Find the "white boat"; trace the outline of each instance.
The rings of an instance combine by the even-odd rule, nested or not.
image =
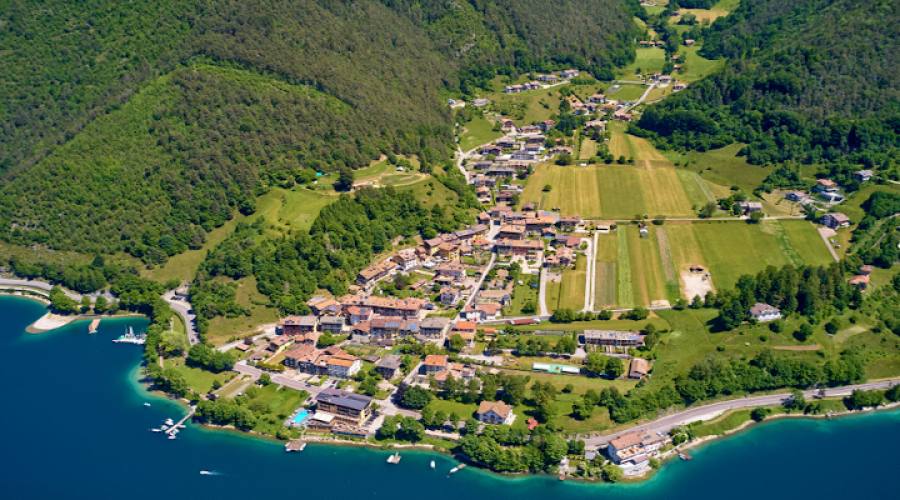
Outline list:
[[[142,406],[146,407],[150,407],[152,403],[146,402],[142,404],[144,405]]]
[[[215,475],[215,472],[206,470],[202,470],[198,473],[200,473],[200,475]]]
[[[386,461],[390,464],[396,464],[400,463],[401,457],[399,453],[396,453],[389,456]]]
[[[466,464],[459,464],[459,465],[451,469],[448,475],[453,474],[466,467]]]
[[[178,437],[174,434],[170,434],[168,437],[169,440],[174,440]]]
[[[112,342],[117,343],[122,343],[140,345],[144,345],[146,342],[146,334],[135,334],[132,327],[129,327],[126,333],[117,338],[112,340]]]
[[[156,433],[161,432],[162,432],[163,429],[159,428],[152,428],[151,431]]]
[[[430,468],[433,469],[437,468],[436,467],[436,464],[434,460],[431,460],[430,464]]]
[[[170,426],[174,425],[174,420],[170,418],[168,418],[164,421],[166,425]]]
[[[169,426],[167,425],[163,425],[159,428],[164,431],[169,429]]]

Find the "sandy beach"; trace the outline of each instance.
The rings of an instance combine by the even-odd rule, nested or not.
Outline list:
[[[78,319],[81,316],[75,315],[66,316],[54,314],[48,312],[43,316],[29,326],[26,330],[29,333],[37,334],[42,333],[62,327]]]

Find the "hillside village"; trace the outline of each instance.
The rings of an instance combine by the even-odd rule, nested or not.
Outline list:
[[[726,369],[708,359],[718,353],[740,372],[772,363],[770,350],[810,352],[850,365],[843,347],[857,341],[859,350],[882,349],[888,342],[862,338],[870,320],[842,310],[827,321],[803,319],[793,296],[788,297],[771,282],[800,280],[800,276],[774,274],[787,267],[857,306],[887,283],[887,272],[872,264],[847,265],[849,272],[836,273],[834,263],[847,256],[855,229],[886,224],[862,220],[868,212],[859,198],[885,183],[877,167],[831,172],[800,167],[750,174],[733,182],[720,163],[751,169],[735,148],[694,154],[658,149],[634,127],[651,104],[694,85],[701,65],[696,43],[684,26],[672,42],[645,26],[647,37],[638,41],[638,61],[606,82],[573,68],[498,77],[486,89],[446,100],[456,119],[456,158],[441,168],[465,179],[478,201],[463,208],[471,223],[454,231],[393,238],[351,281],[343,295],[318,288],[271,324],[232,337],[215,347],[196,331],[189,292],[179,287],[166,301],[180,306],[190,345],[171,358],[158,357],[161,379],[197,397],[191,415],[201,422],[250,430],[288,441],[287,451],[299,451],[312,440],[392,445],[409,443],[462,453],[468,461],[500,471],[553,470],[562,478],[620,474],[640,478],[659,466],[660,460],[681,456],[695,429],[722,412],[631,430],[624,425],[698,401],[783,386],[749,386],[743,389],[698,388],[705,373]],[[382,188],[388,176],[403,177],[396,187],[408,187],[430,178],[422,159],[386,153],[373,162],[368,175],[347,181],[347,191]],[[539,448],[541,465],[512,461],[508,449]],[[240,410],[252,406],[262,417],[251,426]],[[841,364],[842,370],[820,370],[820,377],[854,371]],[[745,287],[739,301],[728,293],[736,286]],[[806,373],[792,365],[785,372]]]

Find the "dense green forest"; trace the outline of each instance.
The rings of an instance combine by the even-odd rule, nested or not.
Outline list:
[[[499,68],[533,69],[544,63],[603,68],[632,58],[631,39],[634,28],[625,5],[609,0],[594,0],[586,6],[571,1],[553,7],[558,16],[547,15],[548,4],[524,0],[462,3],[465,34],[455,40],[435,22],[420,20],[410,2],[282,0],[201,2],[186,0],[115,2],[95,0],[76,4],[52,0],[46,2],[16,1],[0,14],[0,56],[5,65],[0,80],[0,239],[23,245],[36,244],[88,253],[127,253],[155,265],[178,253],[201,247],[207,233],[238,212],[253,213],[255,197],[274,185],[287,186],[316,172],[359,167],[384,152],[416,155],[426,167],[449,157],[452,150],[451,118],[440,96],[443,89],[457,89],[478,64],[490,75]],[[451,47],[461,48],[476,27],[491,39],[466,59]],[[455,2],[424,2],[421,9],[444,16],[456,12]]]
[[[419,25],[424,26],[438,48],[447,55],[462,62],[461,85],[466,92],[474,85],[484,85],[497,71],[508,74],[574,66],[592,71],[597,76],[612,79],[612,67],[628,64],[634,59],[633,42],[638,33],[631,17],[641,10],[637,0],[567,0],[551,2],[540,0],[381,0],[388,6],[406,15]]]
[[[732,14],[715,22],[704,34],[703,55],[710,58],[726,57],[731,58],[723,71],[691,86],[688,90],[647,109],[633,131],[650,135],[663,147],[706,150],[739,141],[747,144],[743,151],[751,163],[759,164],[793,159],[808,162],[844,160],[878,166],[896,163],[898,156],[898,125],[900,121],[900,100],[898,94],[898,52],[895,48],[900,24],[900,5],[890,0],[806,0],[787,2],[775,0],[745,0]]]

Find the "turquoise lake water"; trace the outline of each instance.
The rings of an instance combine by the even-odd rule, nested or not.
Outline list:
[[[20,298],[0,297],[0,378],[2,382],[0,497],[8,499],[224,499],[285,498],[427,500],[616,498],[647,499],[900,498],[894,474],[900,467],[900,411],[885,412],[825,421],[796,420],[771,422],[696,450],[692,462],[672,462],[648,482],[626,485],[577,484],[546,477],[503,478],[470,467],[448,478],[445,472],[456,464],[449,457],[421,452],[404,452],[401,464],[386,465],[386,451],[311,445],[301,454],[286,454],[278,443],[188,426],[174,442],[148,430],[168,417],[179,418],[185,410],[171,402],[150,396],[137,383],[140,347],[109,342],[132,324],[138,332],[147,322],[137,319],[104,320],[98,334],[89,337],[85,321],[46,334],[29,336],[23,329],[45,311],[41,304]],[[199,475],[200,470],[216,471],[216,475]],[[438,463],[435,471],[427,466],[431,459]]]

